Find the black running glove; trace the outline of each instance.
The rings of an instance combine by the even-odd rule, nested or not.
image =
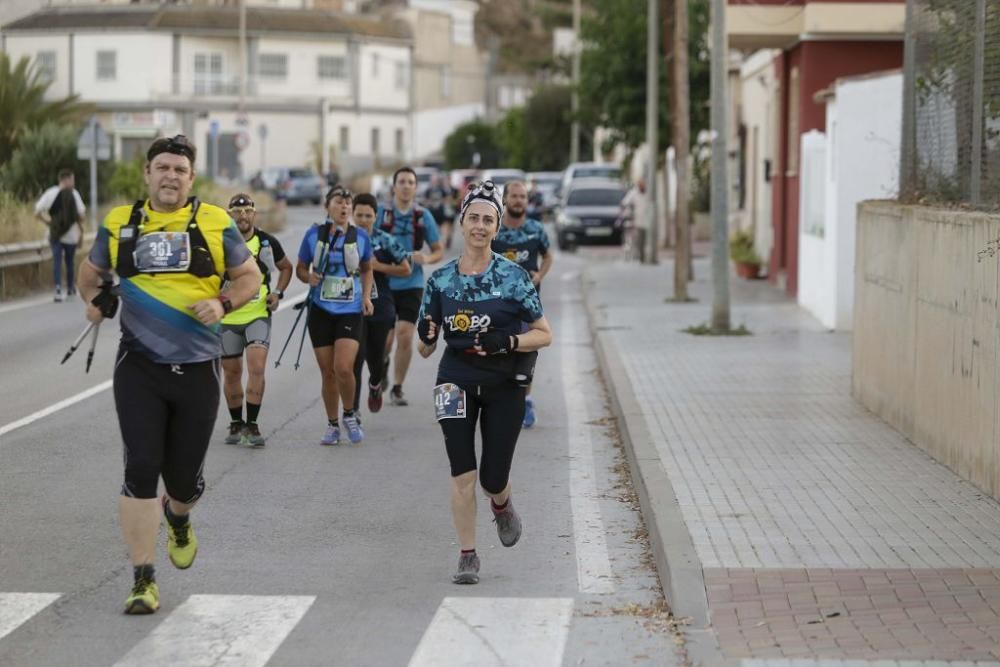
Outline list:
[[[427,317],[425,317],[418,322],[417,327],[418,338],[427,346],[431,346],[435,344],[440,330],[439,328],[435,331],[433,336],[431,336],[430,331],[432,320]]]
[[[100,310],[103,317],[107,319],[113,318],[117,312],[119,304],[119,298],[115,293],[113,284],[110,282],[103,282],[100,287],[97,295],[92,299],[91,303]]]
[[[498,329],[490,329],[485,332],[481,332],[477,334],[477,344],[481,347],[483,351],[490,355],[499,354],[505,354],[512,351],[512,344],[510,335]]]

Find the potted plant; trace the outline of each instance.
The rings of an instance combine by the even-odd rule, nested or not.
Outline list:
[[[761,263],[761,259],[754,249],[754,237],[748,230],[737,230],[731,237],[729,242],[730,256],[736,266],[737,275],[746,279],[754,279],[758,277]]]

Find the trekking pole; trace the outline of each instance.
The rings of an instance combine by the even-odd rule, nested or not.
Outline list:
[[[300,340],[297,356],[294,368],[296,371],[300,366],[301,355],[307,331],[311,308],[311,291],[305,302],[306,317]]]
[[[284,354],[297,327],[302,316],[304,308],[307,306],[305,301],[294,307],[299,311],[282,349],[275,363],[275,368],[279,367]]]
[[[83,340],[91,331],[95,327],[94,323],[90,322],[77,338],[66,353],[60,363],[61,365],[66,363],[66,362],[74,353],[78,348]]]
[[[88,353],[85,369],[85,373],[89,373],[90,368],[94,357],[99,333],[100,324],[98,323],[93,328],[91,343]]]

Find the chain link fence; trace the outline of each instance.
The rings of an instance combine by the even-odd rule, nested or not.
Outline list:
[[[901,154],[901,196],[904,200],[940,204],[956,204],[988,209],[1000,208],[1000,0],[907,0],[906,52],[904,64],[903,144]]]

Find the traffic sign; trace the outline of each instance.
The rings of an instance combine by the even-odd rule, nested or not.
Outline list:
[[[215,139],[219,135],[220,129],[220,125],[218,120],[212,119],[209,123],[209,127],[208,131],[210,138]]]
[[[244,130],[242,130],[237,133],[235,137],[234,142],[238,150],[242,150],[246,149],[249,145],[250,141],[250,136],[248,132]]]
[[[101,160],[111,160],[111,141],[110,137],[103,129],[100,124],[95,121],[92,125],[90,124],[82,130],[78,138],[77,145],[77,159],[82,160],[90,160],[95,143],[94,137],[96,133],[96,159]]]

